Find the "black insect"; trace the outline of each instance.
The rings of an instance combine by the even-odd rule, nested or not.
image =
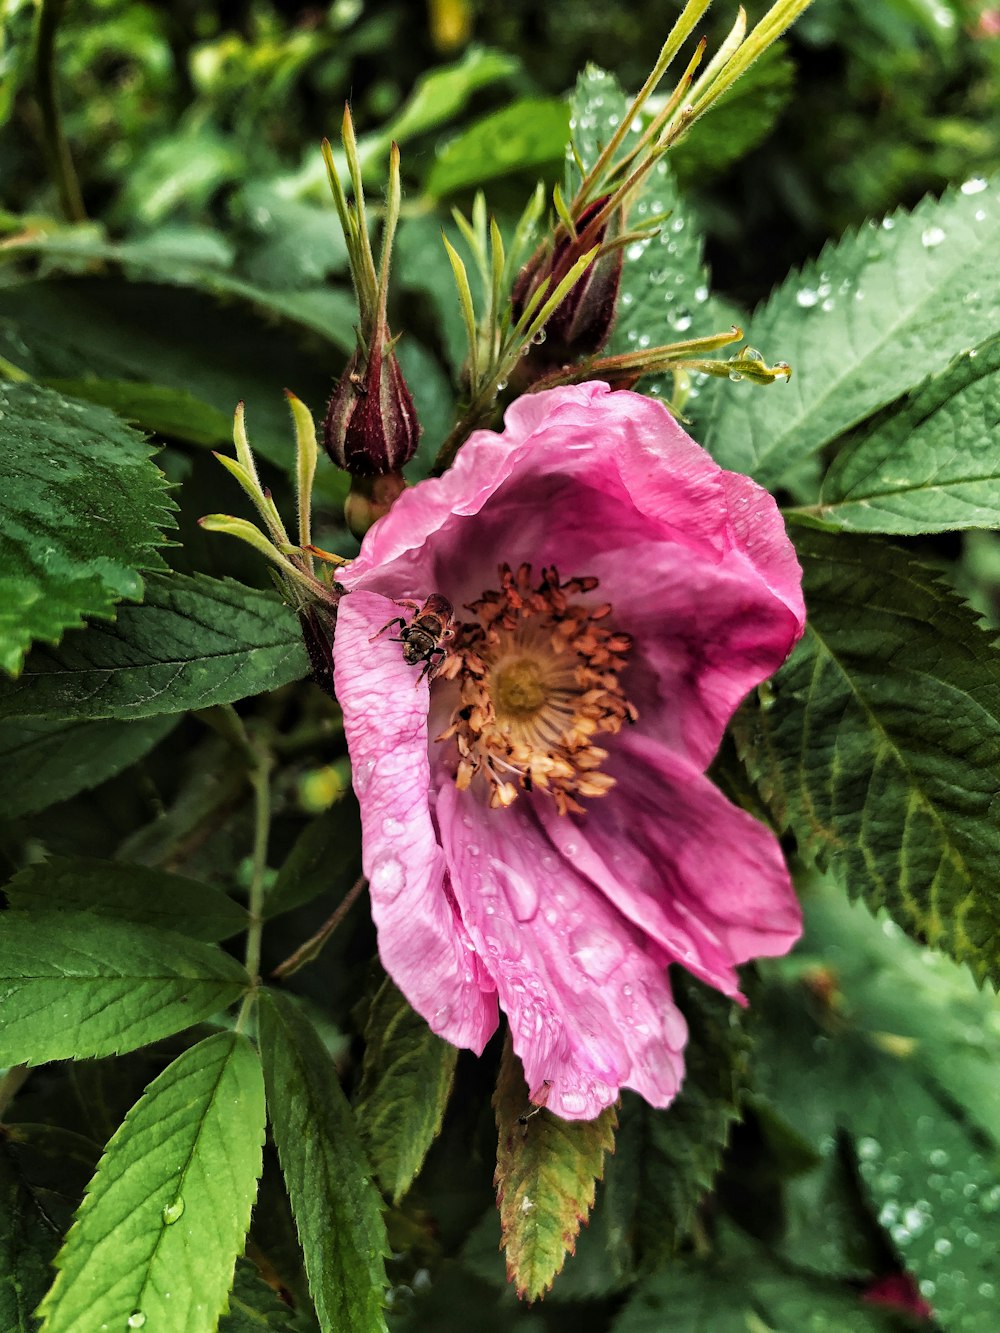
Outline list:
[[[372,638],[377,638],[392,627],[400,626],[400,634],[391,641],[402,643],[404,661],[410,665],[423,664],[423,668],[417,680],[418,685],[427,675],[432,679],[440,670],[448,654],[445,643],[454,637],[455,631],[453,623],[454,615],[452,604],[442,595],[435,593],[429,595],[422,605],[416,602],[402,599],[397,604],[412,608],[416,613],[408,623],[403,617],[395,617],[386,623]]]

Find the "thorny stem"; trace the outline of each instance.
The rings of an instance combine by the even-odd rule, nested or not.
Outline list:
[[[63,129],[58,100],[55,72],[55,37],[68,0],[41,0],[38,19],[35,55],[35,89],[41,115],[44,144],[59,195],[61,209],[67,221],[73,223],[85,221],[87,217],[78,179]]]
[[[275,979],[284,979],[315,959],[338,927],[367,885],[367,879],[362,875],[355,882],[331,915],[316,932],[272,971],[271,977]]]

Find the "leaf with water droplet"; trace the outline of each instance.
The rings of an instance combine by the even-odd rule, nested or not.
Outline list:
[[[1000,325],[1000,288],[995,280],[996,256],[1000,242],[1000,184],[973,193],[953,190],[939,200],[927,198],[913,211],[885,219],[882,228],[863,227],[824,250],[822,257],[789,276],[747,324],[755,341],[792,362],[796,375],[791,394],[775,395],[736,390],[717,396],[704,443],[723,466],[747,473],[772,490],[798,473],[803,463],[875,411],[916,386],[930,373],[942,371],[960,351],[977,344]],[[856,295],[852,300],[837,299],[828,311],[820,304],[849,280]],[[965,303],[969,290],[984,294],[981,307]],[[798,488],[804,496],[814,494],[811,484]]]
[[[736,715],[733,736],[779,827],[794,829],[802,853],[832,867],[874,909],[885,906],[899,924],[1000,985],[1000,904],[991,889],[1000,859],[1000,829],[996,817],[1000,772],[1000,686],[991,641],[972,611],[927,568],[904,552],[876,540],[800,528],[794,532],[810,617],[803,640],[770,683],[772,706],[764,711],[749,704]]]
[[[997,997],[979,992],[966,971],[915,946],[898,931],[887,932],[861,908],[849,908],[832,885],[822,892],[816,886],[808,899],[806,958],[825,956],[837,959],[837,1021],[822,1026],[804,1009],[803,998],[784,984],[771,984],[756,1006],[760,1022],[757,1069],[761,1090],[790,1122],[815,1143],[847,1130],[853,1137],[860,1186],[905,1265],[917,1276],[943,1327],[969,1333],[991,1326],[996,1311],[978,1287],[990,1283],[1000,1238],[1000,1213],[986,1205],[994,1189],[1000,1205],[1000,1095],[992,1070],[1000,1056],[1000,1034],[994,1035],[985,1059],[980,1045],[970,1047],[963,1035],[976,1015],[981,1034],[1000,1011]],[[902,1045],[881,1041],[886,1032],[918,1039]]]
[[[507,1036],[494,1101],[498,1134],[497,1166],[495,1180],[508,1273],[520,1295],[534,1299],[548,1291],[594,1202],[595,1183],[602,1176],[605,1154],[614,1147],[615,1109],[609,1106],[592,1121],[565,1121],[542,1109],[532,1111],[521,1065]]]
[[[258,1056],[246,1037],[222,1032],[189,1048],[150,1084],[109,1143],[57,1261],[58,1274],[41,1307],[44,1333],[63,1333],[84,1328],[183,1328],[186,1333],[211,1333],[224,1309],[237,1255],[242,1251],[261,1167],[264,1130],[263,1083]],[[166,1225],[166,1211],[183,1199],[184,1225]]]
[[[1000,527],[1000,472],[994,435],[1000,397],[1000,338],[993,338],[970,352],[962,352],[945,371],[928,377],[913,393],[897,401],[846,439],[823,483],[817,511],[823,522],[851,531],[915,535],[933,532]]]

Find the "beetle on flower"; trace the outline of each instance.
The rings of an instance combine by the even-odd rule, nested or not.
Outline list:
[[[435,1032],[455,1044],[481,1052],[505,1011],[533,1098],[564,1118],[592,1118],[629,1086],[657,1106],[669,1105],[682,1080],[686,1025],[672,998],[667,967],[677,963],[729,996],[739,997],[738,963],[787,952],[801,931],[798,905],[775,835],[726,800],[704,773],[741,698],[782,664],[805,624],[800,569],[773,499],[750,479],[721,470],[655,400],[590,382],[524,397],[508,408],[504,432],[476,431],[445,476],[416,485],[367,533],[358,558],[337,575],[343,596],[334,648],[334,672],[362,815],[364,860],[383,964]],[[455,607],[454,639],[440,675],[417,682],[399,647],[377,633],[407,599],[422,603],[432,593]]]

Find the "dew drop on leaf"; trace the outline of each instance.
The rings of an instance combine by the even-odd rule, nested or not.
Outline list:
[[[165,1205],[162,1211],[162,1216],[164,1224],[169,1226],[178,1221],[183,1214],[185,1209],[185,1203],[182,1197],[178,1197],[171,1203]]]
[[[923,231],[921,238],[922,243],[925,248],[933,248],[942,243],[945,239],[945,232],[939,226],[930,226]]]
[[[127,1327],[131,1329],[140,1328],[144,1326],[146,1322],[146,1316],[144,1312],[140,1310],[135,1310],[129,1316],[127,1322]]]

